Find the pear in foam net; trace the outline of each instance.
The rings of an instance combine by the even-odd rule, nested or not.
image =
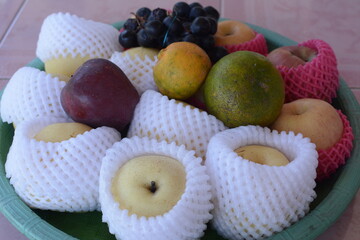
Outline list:
[[[62,107],[60,101],[60,95],[61,91],[66,84],[66,82],[62,81],[58,78],[32,67],[22,67],[16,71],[9,81],[4,90],[1,100],[1,117],[4,122],[12,123],[16,126],[23,121],[39,117],[50,116],[68,118]]]
[[[154,139],[136,137],[125,138],[115,144],[107,151],[103,161],[100,173],[100,202],[103,215],[103,221],[108,224],[110,233],[114,234],[117,239],[126,240],[146,240],[150,239],[165,240],[191,240],[200,239],[203,235],[211,216],[210,212],[213,207],[211,201],[211,187],[206,169],[201,163],[202,159],[194,155],[194,151],[188,151],[183,145],[179,146],[174,143],[160,142]]]
[[[157,55],[159,50],[151,48],[139,47],[134,47],[136,48],[131,48],[123,52],[114,52],[109,60],[116,64],[119,68],[123,70],[125,74],[134,86],[140,95],[147,90],[152,90],[159,91],[154,81],[153,68],[157,61]]]
[[[47,117],[45,118],[38,118],[22,122],[16,128],[13,143],[10,148],[5,166],[6,175],[19,197],[30,207],[47,210],[75,212],[91,211],[99,209],[98,194],[98,186],[101,162],[106,150],[111,147],[114,143],[120,140],[120,135],[115,129],[107,127],[101,127],[93,129],[85,125],[71,122],[63,118]]]
[[[118,41],[119,31],[111,25],[82,18],[72,14],[59,12],[47,16],[43,22],[40,32],[36,50],[36,56],[45,63],[45,71],[53,74],[71,76],[80,65],[90,58],[110,58],[113,52],[123,50]]]
[[[204,158],[206,151],[208,142],[213,135],[227,128],[221,121],[201,110],[183,102],[172,99],[171,100],[166,96],[158,92],[151,90],[147,90],[141,97],[139,102],[135,109],[134,116],[128,132],[128,137],[136,136],[154,138],[158,140],[164,140],[168,142],[174,142],[179,145],[184,144],[188,150],[194,150],[197,156]]]
[[[205,163],[213,188],[213,196],[212,201],[214,205],[212,225],[220,235],[227,239],[235,240],[250,239],[263,239],[283,230],[303,217],[308,213],[310,204],[316,196],[315,187],[316,169],[318,164],[316,146],[300,134],[272,131],[267,128],[249,125],[226,130],[219,133],[212,137],[209,143]],[[277,166],[272,166],[254,161],[250,157],[237,152],[243,147],[257,145],[269,147],[283,154],[290,163],[282,163]],[[278,162],[282,157],[278,155],[273,155],[271,162]],[[268,159],[270,154],[264,153],[263,157]]]

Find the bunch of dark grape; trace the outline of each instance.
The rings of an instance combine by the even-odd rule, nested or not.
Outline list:
[[[182,41],[195,43],[207,52],[213,64],[222,57],[228,54],[227,50],[222,47],[215,46],[215,42],[214,35],[217,30],[217,23],[220,16],[218,11],[212,6],[203,7],[200,3],[196,2],[189,4],[182,2],[177,2],[173,7],[171,12],[161,8],[157,8],[152,10],[146,7],[142,7],[133,14],[134,18],[127,19],[119,36],[119,43],[125,48],[130,48],[139,46],[159,49],[166,48],[169,44]]]

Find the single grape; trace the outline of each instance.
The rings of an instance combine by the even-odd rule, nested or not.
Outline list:
[[[187,18],[189,15],[190,10],[190,6],[185,2],[178,2],[174,5],[173,10],[173,15],[180,18]]]
[[[181,35],[183,33],[184,29],[181,22],[180,21],[177,17],[169,16],[168,16],[164,19],[163,24],[167,27],[168,31],[168,34],[175,35]]]
[[[137,41],[140,46],[145,47],[154,48],[158,48],[159,46],[157,39],[152,37],[147,33],[145,29],[141,29],[137,32],[136,37],[137,35]]]
[[[192,8],[191,9],[189,15],[190,20],[192,21],[197,17],[202,16],[206,16],[206,14],[205,10],[201,7],[194,7]]]
[[[187,21],[186,21],[182,23],[183,31],[186,33],[191,31],[190,29],[191,25],[191,22]]]
[[[190,4],[189,3],[190,8],[197,7],[202,7],[200,8],[204,7],[198,2],[194,2]]]
[[[137,35],[135,31],[129,30],[125,30],[121,32],[119,36],[119,43],[125,48],[130,48],[139,46],[138,42],[137,41]]]
[[[208,17],[208,20],[210,24],[210,34],[214,35],[217,31],[218,24],[216,20],[214,18]]]
[[[191,42],[197,44],[198,46],[200,45],[200,41],[198,37],[190,33],[188,35],[187,33],[184,37],[183,35],[182,41],[187,42]]]
[[[143,7],[139,9],[136,12],[136,16],[142,18],[143,20],[147,20],[151,13],[151,10],[150,9],[146,7]]]
[[[220,16],[219,12],[213,7],[212,6],[208,6],[204,8],[205,12],[206,12],[206,16],[214,18],[217,22],[218,21]]]
[[[165,33],[166,28],[164,24],[158,20],[154,20],[146,22],[144,28],[149,35],[154,38],[158,38]]]
[[[167,15],[167,11],[165,9],[159,8],[157,8],[153,10],[149,16],[147,20],[149,21],[154,20],[158,20],[162,22],[165,18]]]
[[[213,64],[214,64],[223,57],[229,54],[229,53],[224,47],[216,46],[212,48],[211,48],[206,51],[212,63]]]
[[[125,21],[123,28],[124,26],[124,29],[133,31],[137,31],[139,27],[139,22],[136,20],[138,19],[130,18],[126,20],[126,23]]]
[[[202,36],[200,39],[200,43],[199,45],[205,50],[207,50],[213,48],[215,45],[215,40],[213,35],[205,35],[207,36]]]
[[[193,34],[200,35],[206,35],[210,34],[211,29],[210,22],[209,22],[207,17],[200,16],[200,17],[195,18],[195,19],[192,23],[190,27],[190,29]]]

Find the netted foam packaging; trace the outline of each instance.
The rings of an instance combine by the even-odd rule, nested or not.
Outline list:
[[[266,42],[265,37],[260,33],[255,32],[255,38],[251,40],[240,44],[228,45],[224,45],[223,47],[227,49],[229,53],[235,52],[238,51],[251,51],[259,53],[263,55],[266,55],[268,52],[268,50]]]
[[[147,90],[152,90],[159,91],[154,81],[153,72],[153,68],[157,61],[157,56],[153,61],[149,56],[145,56],[143,60],[137,55],[132,57],[126,52],[114,52],[109,60],[116,64],[120,69],[122,69],[125,74],[134,86],[140,95]]]
[[[62,107],[60,101],[60,96],[62,88],[66,85],[66,82],[60,81],[58,77],[54,77],[51,75],[32,67],[22,67],[16,71],[9,81],[4,90],[1,102],[1,117],[4,122],[13,123],[16,125],[23,121],[39,117],[48,116],[62,117],[67,118],[67,116]]]
[[[115,144],[106,152],[100,172],[100,197],[101,209],[103,213],[103,221],[108,223],[110,233],[115,234],[117,239],[126,240],[147,240],[151,239],[166,240],[198,239],[203,235],[206,228],[206,224],[212,217],[210,212],[214,205],[210,202],[211,196],[211,187],[206,169],[201,163],[201,158],[196,158],[193,151],[188,151],[183,145],[179,146],[174,143],[168,143],[164,141],[159,142],[154,139],[135,137],[129,138],[125,138]],[[128,161],[136,157],[151,154],[168,156],[177,160],[183,164],[186,174],[186,179],[185,190],[180,199],[172,209],[165,214],[153,217],[141,217],[134,214],[128,216],[128,210],[124,210],[120,209],[119,203],[114,200],[111,191],[112,180],[118,170],[122,166]]]
[[[88,56],[91,58],[110,58],[113,52],[122,50],[122,48],[118,42],[118,37],[119,33],[117,29],[108,24],[85,19],[72,14],[59,12],[60,13],[54,13],[46,17],[42,24],[36,50],[36,56],[44,62],[54,58],[65,57],[70,54],[73,58],[79,54],[82,57]]]
[[[341,138],[335,145],[328,149],[322,150],[318,150],[319,157],[318,158],[317,178],[316,179],[317,181],[321,181],[331,176],[341,165],[345,164],[346,158],[350,157],[351,151],[353,147],[353,141],[354,137],[351,125],[347,118],[341,111],[342,110],[337,110],[338,113],[343,123],[343,133]]]
[[[68,140],[54,143],[35,140],[33,137],[44,127],[50,124],[57,123],[68,122],[67,119],[51,117],[39,118],[25,121],[18,125],[15,130],[14,139],[9,151],[5,165],[6,174],[19,197],[32,208],[58,211],[79,212],[96,210],[100,209],[99,203],[98,184],[101,162],[106,150],[112,146],[115,142],[120,140],[120,135],[114,128],[102,127],[93,129]]]
[[[257,126],[242,126],[221,132],[212,137],[209,143],[205,162],[212,185],[213,195],[212,201],[214,205],[212,224],[219,234],[228,239],[234,240],[245,239],[262,239],[282,230],[300,219],[308,212],[310,203],[317,196],[314,190],[318,155],[315,146],[308,138],[303,138],[301,134],[295,135],[291,131],[288,135],[284,132],[270,131],[270,129]],[[275,148],[284,154],[289,159],[290,163],[284,166],[271,166],[258,164],[242,158],[233,151],[239,147],[253,144],[263,145]]]
[[[204,158],[206,153],[207,146],[209,141],[212,136],[221,131],[226,129],[223,123],[215,117],[207,113],[182,102],[173,99],[169,100],[169,98],[156,91],[148,90],[142,95],[138,104],[135,109],[134,116],[129,128],[128,135],[130,137],[134,136],[154,138],[158,140],[164,140],[168,142],[174,142],[179,145],[184,144],[187,149],[196,151],[196,156]]]
[[[276,66],[281,73],[285,82],[285,101],[290,102],[302,98],[315,98],[324,100],[331,103],[333,98],[337,96],[336,90],[337,91],[339,84],[339,76],[336,57],[334,52],[329,44],[322,40],[316,39],[311,40],[298,44],[300,46],[305,46],[317,51],[317,56],[310,61],[302,65],[296,67],[290,68],[283,66]]]

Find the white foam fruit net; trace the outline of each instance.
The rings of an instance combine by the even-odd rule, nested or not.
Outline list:
[[[137,55],[131,56],[126,52],[114,52],[109,60],[114,63],[123,71],[130,81],[134,86],[140,95],[147,90],[151,89],[152,90],[159,91],[154,81],[153,72],[153,68],[157,61],[157,56],[153,61],[149,56],[145,56],[143,60]]]
[[[179,146],[174,143],[168,143],[164,141],[159,142],[154,139],[135,137],[129,138],[125,138],[115,144],[106,152],[100,172],[100,197],[101,209],[103,213],[103,221],[108,223],[109,231],[116,236],[117,239],[126,240],[147,240],[151,239],[166,240],[198,239],[202,236],[206,228],[206,224],[211,218],[210,210],[214,207],[210,201],[211,197],[211,188],[206,169],[201,163],[201,158],[196,158],[193,151],[189,151],[183,146]],[[111,189],[112,179],[115,175],[118,169],[129,160],[139,156],[151,154],[162,155],[171,157],[178,160],[183,164],[186,174],[186,180],[185,191],[175,206],[169,211],[162,215],[147,218],[143,216],[139,218],[136,214],[128,215],[128,210],[122,210],[112,196]]]
[[[243,126],[223,131],[215,135],[209,142],[205,163],[212,183],[214,209],[212,224],[219,234],[228,239],[234,240],[245,239],[261,239],[281,231],[304,216],[309,210],[309,205],[316,196],[315,188],[316,168],[318,164],[317,159],[318,155],[314,144],[300,134],[296,135],[291,131],[288,135],[284,132],[270,131],[270,129],[257,126]],[[271,166],[258,164],[242,158],[233,151],[239,147],[253,144],[264,145],[278,149],[289,159],[290,163],[284,166]]]
[[[109,58],[113,52],[122,50],[122,48],[118,42],[119,31],[111,25],[82,18],[72,14],[59,12],[47,16],[43,22],[40,32],[36,50],[36,56],[44,62],[50,59],[62,57],[66,57],[69,53],[73,57],[79,54],[82,57],[89,56],[93,58],[97,57],[102,58]]]
[[[164,140],[168,142],[174,142],[179,145],[184,144],[188,150],[194,150],[197,156],[204,158],[206,153],[207,146],[209,141],[212,136],[226,128],[222,122],[206,112],[179,101],[173,99],[169,100],[169,98],[156,91],[150,90],[146,90],[141,97],[139,102],[134,111],[134,116],[129,128],[128,135],[130,137],[134,136],[154,138],[158,140]]]
[[[66,82],[60,81],[58,77],[54,77],[51,75],[32,67],[22,67],[16,71],[9,81],[3,93],[1,101],[1,117],[4,122],[13,123],[16,125],[25,120],[45,116],[67,117],[67,116],[62,107],[60,101],[60,96],[62,88],[66,85]]]
[[[67,122],[67,119],[50,117],[25,121],[18,125],[15,130],[14,139],[9,151],[5,165],[6,174],[19,197],[31,207],[47,210],[75,212],[86,211],[99,210],[98,190],[99,184],[98,184],[101,162],[106,150],[112,146],[115,142],[120,140],[120,135],[115,129],[107,127],[100,127],[86,132],[68,140],[54,143],[35,140],[33,137],[44,127],[50,124],[55,123]]]

